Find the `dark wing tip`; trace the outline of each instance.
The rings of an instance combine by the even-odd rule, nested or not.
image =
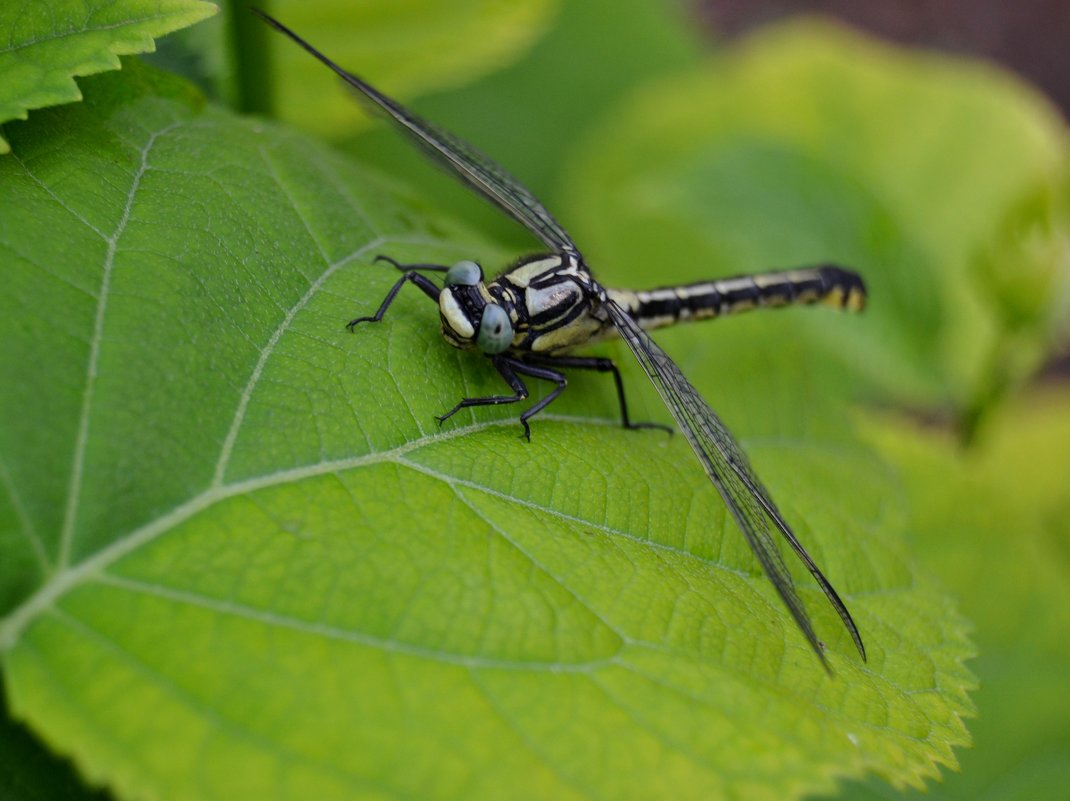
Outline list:
[[[865,647],[858,628],[849,610],[834,588],[821,571],[773,504],[755,487],[756,496],[769,517],[796,554],[805,565],[840,618],[851,637],[863,662],[868,662]]]

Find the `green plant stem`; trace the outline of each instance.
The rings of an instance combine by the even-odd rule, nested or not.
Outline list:
[[[232,54],[234,69],[234,105],[239,112],[271,116],[273,112],[273,85],[272,62],[268,51],[267,27],[249,11],[250,4],[245,0],[229,0],[222,5],[226,16],[226,38]],[[265,1],[255,4],[266,11],[269,4]]]

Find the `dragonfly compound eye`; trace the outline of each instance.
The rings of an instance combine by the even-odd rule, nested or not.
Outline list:
[[[478,264],[469,260],[462,260],[453,265],[447,272],[444,282],[446,286],[462,285],[465,286],[473,286],[481,282],[483,278],[482,271]]]
[[[487,304],[484,309],[477,337],[477,345],[485,354],[498,354],[509,348],[513,338],[513,327],[508,314],[502,306],[495,304]]]

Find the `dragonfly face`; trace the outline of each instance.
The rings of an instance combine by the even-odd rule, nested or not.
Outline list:
[[[496,300],[484,282],[482,270],[474,261],[460,261],[447,271],[443,287],[438,297],[442,334],[448,343],[460,349],[469,350],[478,349],[488,355],[496,355],[512,347],[514,337],[513,324],[509,311]]]

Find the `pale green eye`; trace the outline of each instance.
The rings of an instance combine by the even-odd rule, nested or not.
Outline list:
[[[511,345],[513,337],[513,328],[508,314],[502,306],[495,304],[488,304],[484,308],[476,343],[485,354],[497,354],[503,352]]]
[[[479,283],[483,279],[481,267],[475,262],[468,260],[462,260],[453,265],[447,272],[444,282],[446,286],[460,285],[469,286],[473,286]]]

